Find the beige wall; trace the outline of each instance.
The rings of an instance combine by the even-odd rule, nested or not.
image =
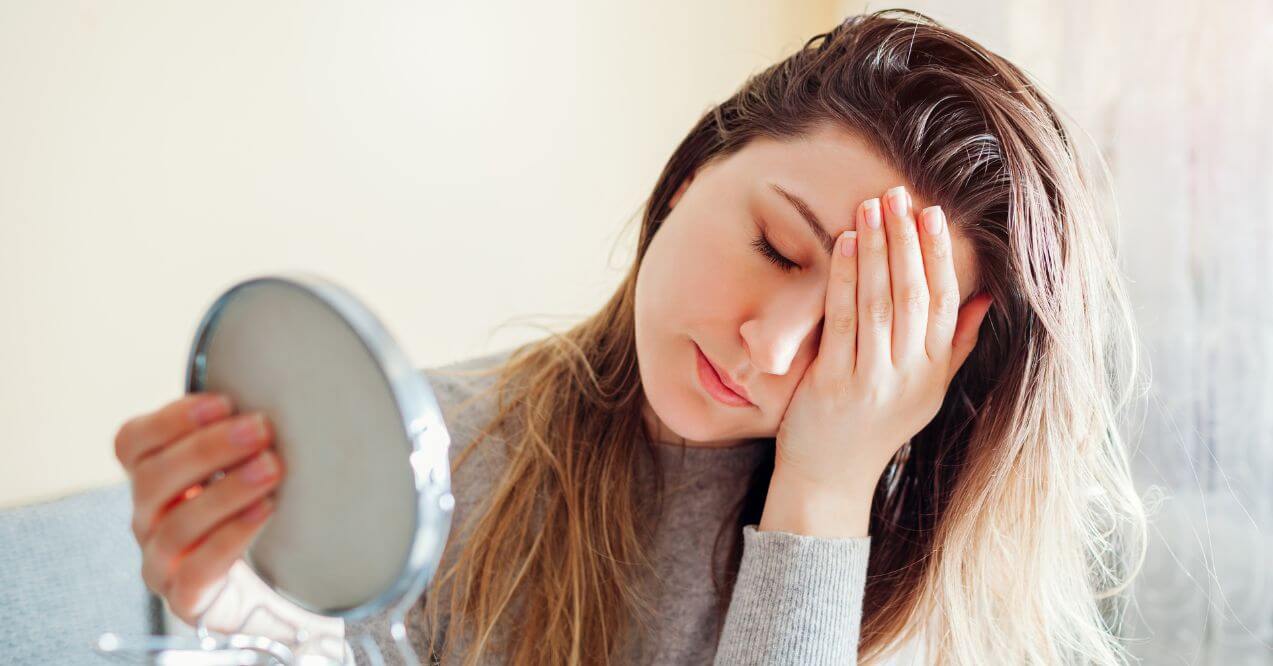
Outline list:
[[[626,227],[674,146],[706,107],[728,94],[747,74],[785,55],[834,20],[833,2],[736,1],[420,3],[174,3],[152,0],[111,3],[58,0],[0,3],[0,437],[0,507],[44,499],[124,479],[111,451],[113,435],[124,419],[180,396],[188,347],[198,319],[217,294],[243,278],[281,270],[311,270],[343,283],[376,311],[419,367],[467,357],[544,335],[528,325],[495,328],[511,318],[542,313],[571,319],[597,308],[631,259],[635,226]]]

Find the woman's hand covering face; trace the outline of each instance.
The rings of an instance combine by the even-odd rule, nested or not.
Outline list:
[[[777,434],[776,466],[788,476],[830,492],[839,489],[870,492],[896,451],[933,419],[941,405],[950,382],[975,345],[979,327],[992,302],[987,294],[976,295],[961,308],[951,243],[943,210],[933,205],[922,212],[923,223],[918,225],[909,194],[899,185],[880,198],[867,199],[857,210],[856,231],[845,231],[838,240],[828,276],[824,320],[818,354],[801,379],[786,410]]]

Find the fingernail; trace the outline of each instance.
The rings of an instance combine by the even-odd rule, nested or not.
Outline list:
[[[841,234],[840,243],[840,248],[842,256],[851,257],[856,253],[856,232],[849,230]]]
[[[250,483],[261,483],[273,477],[277,471],[277,464],[273,455],[268,451],[263,452],[245,466],[243,473],[244,479]]]
[[[865,216],[868,226],[874,229],[878,229],[881,223],[880,212],[880,201],[877,197],[868,200],[864,203],[865,211]]]
[[[196,422],[200,425],[205,425],[217,419],[227,415],[232,411],[232,406],[228,398],[223,395],[219,395],[212,398],[205,399],[200,401],[192,408],[191,412]]]
[[[243,446],[247,446],[255,443],[261,439],[264,435],[263,414],[257,413],[233,426],[229,434],[229,438],[233,444]]]
[[[260,501],[247,510],[240,515],[247,522],[258,522],[268,516],[271,512],[274,504],[267,498]]]
[[[924,209],[922,215],[926,231],[930,235],[936,235],[940,233],[943,225],[944,214],[940,206],[935,205]]]
[[[897,186],[892,188],[886,193],[886,197],[888,198],[893,211],[896,215],[903,216],[909,214],[909,206],[908,195],[904,186]]]

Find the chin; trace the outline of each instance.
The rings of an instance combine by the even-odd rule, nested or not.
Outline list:
[[[701,402],[685,388],[676,384],[673,378],[666,377],[662,380],[645,381],[646,398],[650,408],[661,422],[664,428],[685,439],[697,441],[703,439],[703,418]]]
[[[669,409],[661,409],[656,402],[652,400],[651,405],[662,421],[665,428],[690,442],[706,442],[721,439],[720,433],[705,422],[701,415],[696,410],[682,402]]]
[[[662,423],[664,428],[691,442],[709,442],[735,439],[741,435],[725,430],[720,422],[721,416],[715,409],[716,403],[699,388],[696,374],[696,360],[693,344],[687,339],[688,344],[683,348],[688,353],[678,353],[675,360],[667,364],[659,364],[663,372],[654,377],[646,377],[646,367],[642,364],[642,377],[647,400],[651,409]]]

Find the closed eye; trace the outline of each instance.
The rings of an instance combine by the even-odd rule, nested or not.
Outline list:
[[[758,252],[772,263],[776,265],[785,272],[790,272],[800,266],[788,259],[777,251],[769,242],[762,231],[752,242],[751,244]]]

